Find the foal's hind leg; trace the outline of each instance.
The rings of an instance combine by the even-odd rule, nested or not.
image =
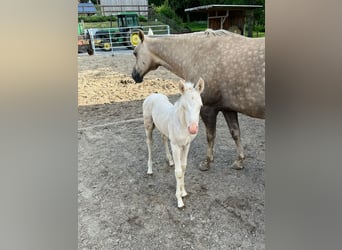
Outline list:
[[[243,168],[242,164],[245,157],[242,145],[241,146],[240,135],[240,130],[239,125],[237,112],[233,111],[224,111],[222,112],[227,123],[232,137],[234,139],[237,149],[237,153],[238,157],[234,162],[232,165],[232,168],[237,169],[239,170]]]
[[[146,136],[146,142],[148,149],[148,169],[147,174],[152,174],[152,156],[151,152],[152,142],[152,132],[154,128],[154,124],[152,118],[153,117],[144,117],[144,124]]]
[[[209,169],[210,168],[210,164],[213,160],[213,151],[216,133],[216,123],[218,111],[214,108],[209,106],[202,106],[200,114],[202,119],[206,127],[207,143],[207,158],[201,164],[199,169],[203,171],[205,171]]]
[[[167,159],[168,159],[170,167],[171,166],[175,165],[174,164],[172,156],[169,149],[168,142],[168,138],[166,136],[162,134],[162,136],[161,134],[162,138],[164,145]]]

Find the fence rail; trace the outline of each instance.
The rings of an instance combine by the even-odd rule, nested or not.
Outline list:
[[[136,12],[139,14],[137,15],[142,15],[147,17],[149,12],[149,5],[100,5],[102,15],[113,15],[117,14],[121,12]]]

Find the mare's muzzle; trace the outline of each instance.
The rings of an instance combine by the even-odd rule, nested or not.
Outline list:
[[[134,68],[133,67],[132,76],[132,77],[136,83],[141,83],[143,80],[143,76],[140,75],[138,71]]]

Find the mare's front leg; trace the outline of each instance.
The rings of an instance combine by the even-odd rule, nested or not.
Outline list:
[[[240,131],[237,112],[233,111],[223,111],[223,114],[226,121],[228,125],[231,135],[235,142],[237,149],[237,158],[232,165],[232,168],[239,170],[243,168],[242,164],[245,157],[243,149],[240,138]]]
[[[164,144],[166,155],[167,158],[169,162],[169,166],[173,166],[174,164],[171,153],[170,154],[168,143],[168,138],[166,136],[162,134],[162,139]]]
[[[176,195],[178,206],[178,208],[180,208],[184,207],[184,204],[182,198],[181,191],[182,179],[183,175],[183,171],[181,165],[181,147],[178,146],[178,145],[171,143],[171,146],[173,158],[175,166],[176,187]]]
[[[207,144],[207,157],[201,164],[199,169],[203,171],[205,171],[209,170],[210,166],[210,164],[213,160],[213,149],[215,141],[216,133],[216,126],[217,116],[218,112],[215,107],[207,106],[205,105],[201,108],[200,115],[204,123],[206,128]]]

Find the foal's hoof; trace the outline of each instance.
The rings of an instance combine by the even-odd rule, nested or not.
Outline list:
[[[183,197],[183,198],[189,195],[188,194],[187,192],[182,192],[181,197]]]
[[[184,204],[180,206],[180,205],[177,206],[179,210],[184,210],[185,209],[185,205]]]
[[[202,171],[208,171],[210,168],[210,161],[207,159],[203,161],[200,163],[199,169]]]
[[[241,161],[235,160],[237,161],[234,161],[233,165],[232,163],[232,168],[236,170],[241,170],[245,167],[243,166]]]

